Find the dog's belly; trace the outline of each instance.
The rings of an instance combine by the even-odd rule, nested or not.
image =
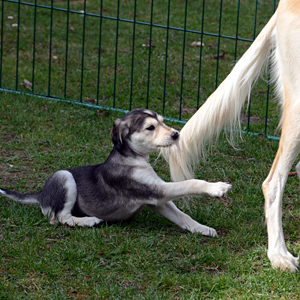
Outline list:
[[[77,203],[81,211],[84,215],[92,217],[96,217],[105,221],[114,222],[125,220],[132,218],[139,214],[143,209],[147,205],[138,203],[140,201],[122,201],[120,198],[119,201],[113,201],[113,200],[105,202],[88,202],[84,201],[80,196]]]
[[[121,207],[112,213],[106,216],[102,216],[101,219],[105,221],[114,222],[122,221],[123,220],[127,220],[135,217],[136,216],[144,209],[145,205],[142,205],[133,207],[124,206],[126,207]]]

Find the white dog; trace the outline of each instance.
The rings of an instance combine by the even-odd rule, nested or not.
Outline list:
[[[240,122],[240,113],[243,105],[250,93],[252,86],[260,74],[269,57],[272,49],[272,57],[273,69],[272,76],[277,86],[277,93],[282,105],[282,114],[280,124],[282,128],[281,138],[278,151],[271,170],[262,187],[265,198],[265,205],[268,235],[268,257],[274,267],[293,272],[297,270],[298,260],[289,253],[285,245],[282,226],[282,195],[289,171],[300,150],[300,0],[281,0],[275,13],[247,51],[237,63],[229,75],[181,130],[179,143],[164,151],[165,156],[169,160],[172,178],[176,181],[193,177],[193,169],[204,149],[206,143],[219,134],[224,126],[230,130],[239,128]],[[300,175],[300,163],[296,168]]]

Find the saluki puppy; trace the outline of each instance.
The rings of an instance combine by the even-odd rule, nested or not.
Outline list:
[[[107,160],[102,164],[74,168],[57,171],[46,182],[42,191],[35,194],[22,194],[4,189],[0,189],[0,194],[24,204],[39,204],[44,215],[49,217],[51,224],[58,222],[65,223],[71,226],[93,226],[104,221],[120,221],[134,217],[146,206],[170,220],[183,229],[209,236],[217,236],[216,230],[200,224],[179,210],[172,201],[185,196],[197,196],[205,193],[214,197],[221,197],[230,190],[231,185],[222,182],[214,183],[193,179],[175,183],[168,183],[159,178],[149,163],[149,154],[163,147],[168,147],[176,142],[179,137],[179,132],[163,124],[163,118],[154,112],[146,109],[137,109],[130,112],[120,119],[115,120],[111,134],[114,147]]]
[[[169,160],[172,178],[174,181],[192,178],[194,166],[198,163],[199,157],[205,150],[205,144],[210,142],[225,127],[230,130],[240,128],[240,113],[243,105],[250,93],[253,85],[270,56],[272,60],[272,76],[277,88],[277,93],[282,109],[282,114],[280,124],[282,128],[281,137],[277,154],[270,172],[262,186],[265,199],[265,210],[268,234],[268,257],[274,267],[293,272],[297,270],[298,258],[293,257],[288,251],[285,244],[282,226],[282,196],[289,171],[300,150],[300,0],[281,0],[277,10],[250,47],[237,63],[232,71],[216,90],[186,124],[181,131],[181,138],[177,144],[164,151],[165,156]],[[299,175],[300,163],[296,168]]]

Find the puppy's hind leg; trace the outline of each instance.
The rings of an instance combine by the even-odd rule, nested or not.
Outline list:
[[[152,205],[148,205],[149,208],[153,211],[160,214],[174,223],[184,230],[187,230],[193,233],[199,233],[206,236],[216,237],[218,235],[217,234],[216,230],[207,226],[200,224],[194,220],[189,216],[178,209],[175,204],[171,201],[156,206]]]
[[[100,223],[102,220],[96,217],[76,217],[71,214],[73,208],[75,204],[77,197],[77,186],[74,178],[72,174],[66,170],[62,170],[55,173],[48,179],[42,192],[41,199],[41,206],[43,214],[51,217],[50,223],[53,224],[57,222],[57,221],[63,224],[67,224],[70,226],[89,226],[91,227]]]

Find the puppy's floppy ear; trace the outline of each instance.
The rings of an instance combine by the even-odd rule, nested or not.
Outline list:
[[[125,139],[127,136],[129,132],[129,129],[125,121],[122,121],[122,119],[116,119],[114,122],[113,127],[110,133],[110,136],[114,144],[119,150],[121,149],[123,144],[123,140],[121,139]]]

